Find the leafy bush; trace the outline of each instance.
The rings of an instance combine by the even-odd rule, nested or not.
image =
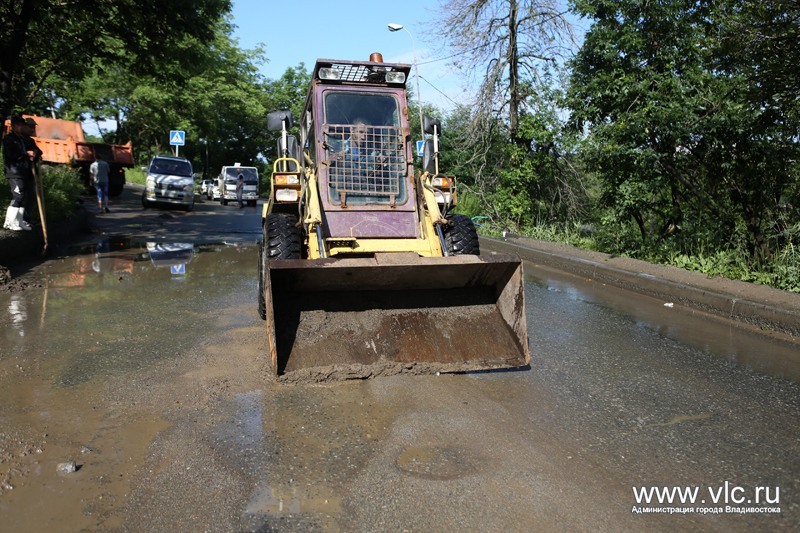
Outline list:
[[[479,198],[474,194],[465,190],[461,190],[458,195],[458,203],[454,210],[457,213],[463,214],[470,217],[481,215],[481,203]]]
[[[63,166],[43,166],[42,171],[44,195],[44,201],[48,222],[56,222],[64,220],[74,213],[77,207],[79,198],[84,191],[83,185],[79,175],[76,170]],[[7,208],[10,204],[12,197],[4,174],[1,155],[0,157],[0,176],[2,180],[2,186],[0,186],[0,215],[4,216]],[[34,216],[38,218],[38,208],[36,208]]]
[[[79,198],[86,191],[77,171],[65,166],[42,166],[42,172],[46,214],[49,223],[61,221],[72,215],[77,208]]]
[[[145,185],[147,173],[140,167],[133,168],[129,168],[125,170],[126,183],[135,183],[141,185]]]
[[[663,241],[655,245],[645,245],[638,241],[636,226],[621,227],[612,223],[605,224],[601,223],[597,227],[577,224],[551,224],[540,223],[523,232],[528,237],[566,244],[580,248],[635,258],[653,263],[670,265],[687,270],[700,272],[709,276],[717,276],[764,285],[791,292],[800,293],[800,246],[797,242],[800,235],[800,224],[791,227],[780,236],[785,244],[781,250],[767,261],[750,258],[744,242],[724,250],[717,249],[708,241],[697,239],[689,250],[681,250],[678,241]],[[488,219],[479,229],[480,234],[499,238],[505,228],[500,228]]]

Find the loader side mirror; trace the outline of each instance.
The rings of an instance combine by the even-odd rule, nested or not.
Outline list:
[[[269,131],[281,131],[285,129],[290,129],[293,125],[293,119],[291,111],[286,110],[269,113],[267,117],[267,125]]]
[[[425,115],[423,118],[423,128],[425,133],[430,134],[434,134],[441,135],[441,125],[440,120],[433,118],[429,116]]]
[[[426,139],[424,143],[423,150],[423,157],[422,170],[431,174],[437,174],[436,163],[436,155],[434,149],[434,144],[433,139]]]

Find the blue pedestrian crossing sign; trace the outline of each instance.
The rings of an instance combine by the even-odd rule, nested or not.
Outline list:
[[[171,130],[169,138],[170,138],[170,145],[179,146],[185,145],[185,131],[179,130]]]
[[[424,154],[424,142],[425,141],[421,140],[416,141],[417,156],[422,157]]]
[[[171,265],[171,274],[174,275],[185,275],[186,273],[186,265],[184,264],[175,264]]]

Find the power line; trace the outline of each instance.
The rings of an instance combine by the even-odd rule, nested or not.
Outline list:
[[[472,52],[478,49],[486,46],[485,42],[484,44],[479,45],[467,50],[455,53],[451,55],[444,57],[416,63],[419,65],[423,65],[437,62],[442,61],[449,59]]]
[[[457,102],[456,102],[450,98],[450,97],[435,86],[429,81],[425,78],[421,76],[419,76],[419,77],[448,100],[458,107],[462,105],[464,105]]]

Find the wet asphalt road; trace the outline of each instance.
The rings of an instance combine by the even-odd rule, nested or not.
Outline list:
[[[800,527],[800,385],[784,366],[770,376],[750,369],[761,354],[780,359],[797,358],[798,344],[680,309],[665,309],[664,303],[528,266],[525,292],[533,368],[519,371],[432,376],[405,376],[317,385],[279,385],[268,371],[263,327],[255,308],[258,211],[200,203],[194,212],[143,210],[129,197],[79,246],[25,274],[33,283],[26,290],[0,294],[0,531],[123,530],[127,531],[390,530],[431,531],[629,530],[788,531]],[[633,487],[697,487],[696,503],[637,504]],[[732,513],[725,507],[780,508],[780,513]],[[58,474],[57,464],[71,460],[80,468],[72,474]],[[673,513],[649,514],[642,509],[673,508]],[[181,249],[174,243],[189,243],[191,252]]]

